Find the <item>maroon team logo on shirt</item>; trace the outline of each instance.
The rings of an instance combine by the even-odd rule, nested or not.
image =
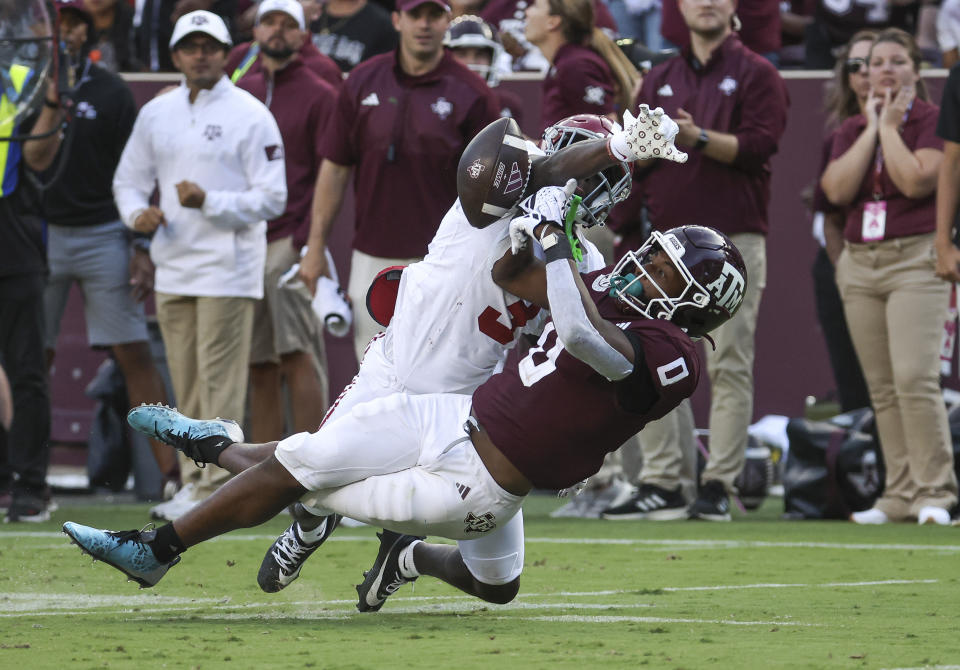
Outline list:
[[[464,529],[465,533],[486,533],[496,528],[496,518],[494,514],[489,512],[477,515],[470,511],[464,520],[465,527]]]
[[[284,158],[283,147],[280,145],[269,145],[264,147],[265,154],[268,161],[280,160]]]

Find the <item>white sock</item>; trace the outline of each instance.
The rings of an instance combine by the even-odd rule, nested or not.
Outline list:
[[[301,539],[308,544],[314,544],[320,541],[331,518],[327,517],[321,524],[314,529],[309,531],[305,530],[298,521],[297,525],[297,533]]]
[[[408,579],[415,579],[421,575],[417,570],[414,563],[413,551],[415,546],[423,541],[417,539],[402,550],[398,558],[398,562],[400,570],[402,576]]]

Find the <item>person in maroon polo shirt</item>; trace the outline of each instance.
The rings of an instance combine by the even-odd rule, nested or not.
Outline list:
[[[441,0],[401,0],[392,19],[401,39],[397,51],[376,56],[354,68],[342,87],[323,145],[324,159],[316,184],[308,249],[300,268],[300,277],[313,289],[318,277],[329,273],[323,251],[353,171],[356,209],[348,294],[355,305],[364,305],[367,288],[380,270],[393,265],[407,265],[423,257],[441,219],[456,198],[456,169],[460,154],[475,134],[499,117],[496,98],[483,80],[444,50],[442,43],[450,22],[450,8]],[[358,360],[371,337],[382,328],[363,310],[355,310],[354,341]]]
[[[335,104],[336,89],[316,75],[299,55],[305,39],[303,9],[297,0],[263,0],[259,6],[254,30],[259,47],[258,68],[247,72],[237,83],[238,87],[248,91],[268,107],[276,120],[283,140],[288,198],[285,210],[281,216],[268,222],[264,297],[255,304],[250,364],[250,433],[261,439],[313,429],[322,421],[327,402],[326,383],[326,360],[322,329],[307,297],[300,293],[278,287],[280,277],[297,262],[308,235],[313,188],[322,158],[319,144]],[[287,384],[293,424],[284,431],[282,383]]]
[[[779,66],[779,53],[782,42],[780,4],[769,0],[739,0],[735,4],[735,17],[733,27],[746,47],[768,59],[773,64]],[[690,33],[687,23],[677,0],[664,0],[662,12],[661,34],[667,42],[681,48],[687,47],[690,42]]]
[[[617,121],[620,113],[629,106],[630,99],[638,74],[630,62],[605,34],[595,28],[594,10],[591,0],[536,0],[527,7],[525,34],[528,40],[538,48],[551,66],[543,82],[539,132],[561,119],[578,114],[597,114]]]
[[[618,250],[633,248],[645,238],[644,225],[661,230],[692,222],[710,226],[728,234],[743,254],[751,280],[739,315],[712,334],[717,348],[706,347],[708,373],[711,380],[710,459],[703,473],[697,498],[687,510],[688,517],[729,521],[729,494],[743,465],[749,424],[753,413],[753,367],[755,330],[759,305],[766,277],[766,248],[770,186],[770,160],[785,129],[788,99],[783,80],[771,63],[744,46],[731,27],[736,6],[734,0],[678,0],[689,32],[690,44],[676,57],[652,69],[646,76],[637,100],[660,107],[681,126],[677,143],[691,148],[689,162],[679,170],[660,164],[635,175],[634,196],[613,210],[611,223],[624,238]],[[683,500],[677,497],[682,464],[696,458],[691,405],[685,403],[674,413],[646,430],[641,441],[646,465],[640,476],[640,485],[656,485],[660,491],[644,488],[638,495],[652,492],[646,504],[637,497],[632,502],[636,510],[655,508],[659,499],[667,500],[674,514],[683,517]],[[683,459],[675,452],[682,444]]]
[[[254,41],[240,44],[234,47],[229,54],[224,70],[234,84],[247,75],[259,72],[262,68],[261,46],[257,28],[260,20],[254,28]],[[343,78],[340,69],[333,60],[319,51],[309,39],[304,38],[298,50],[298,59],[320,78],[336,88],[342,84]],[[300,30],[305,30],[306,26],[304,18],[304,27]],[[258,16],[260,11],[258,6]]]
[[[845,244],[836,265],[836,277],[855,350],[862,365],[873,407],[886,470],[884,491],[871,508],[850,515],[857,524],[878,524],[911,520],[946,525],[951,522],[949,510],[958,501],[958,483],[954,472],[950,430],[940,388],[940,347],[951,285],[935,276],[936,185],[943,154],[943,141],[936,133],[938,108],[928,102],[925,86],[919,75],[921,56],[913,37],[894,27],[879,33],[868,55],[870,90],[863,112],[844,122],[834,138],[830,161],[820,181],[824,192],[833,204],[846,208]]]

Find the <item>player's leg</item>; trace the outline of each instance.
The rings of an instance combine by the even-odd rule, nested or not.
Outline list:
[[[182,553],[192,546],[235,529],[252,527],[272,518],[285,507],[303,495],[305,490],[275,458],[271,457],[237,476],[171,523],[156,530],[116,532],[95,529],[70,522],[64,524],[63,530],[86,553],[120,570],[143,586],[149,587],[157,583],[170,568],[178,562]]]
[[[478,539],[459,541],[457,546],[418,542],[413,545],[410,568],[422,575],[433,576],[467,593],[492,603],[503,604],[510,602],[519,592],[519,577],[524,563],[524,536],[522,511],[518,511],[505,525]]]

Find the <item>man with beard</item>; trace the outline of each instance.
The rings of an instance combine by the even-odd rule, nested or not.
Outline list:
[[[285,434],[281,383],[286,382],[292,410],[291,433],[313,430],[322,420],[326,407],[326,359],[321,328],[308,299],[302,293],[277,287],[280,277],[297,262],[309,232],[313,187],[321,160],[320,141],[335,102],[336,90],[311,71],[298,53],[305,40],[303,8],[297,0],[263,0],[259,6],[254,33],[260,51],[262,68],[240,79],[237,85],[252,94],[269,108],[277,122],[283,140],[288,194],[287,207],[281,216],[268,222],[266,268],[263,299],[255,307],[253,339],[250,363],[251,399],[250,433],[255,440],[266,441],[276,435]]]
[[[225,23],[215,14],[200,10],[183,15],[177,22],[170,43],[173,61],[185,77],[180,86],[151,100],[141,109],[114,176],[113,190],[121,218],[129,228],[153,236],[150,253],[156,268],[156,307],[177,403],[200,416],[243,416],[247,383],[255,300],[262,298],[266,249],[265,222],[283,214],[287,195],[282,141],[276,122],[266,108],[250,94],[235,87],[222,72],[231,41]],[[222,470],[196,468],[189,459],[181,459],[182,489],[154,515],[174,519],[215,490],[230,475]],[[155,181],[159,186],[159,207],[149,204]]]

